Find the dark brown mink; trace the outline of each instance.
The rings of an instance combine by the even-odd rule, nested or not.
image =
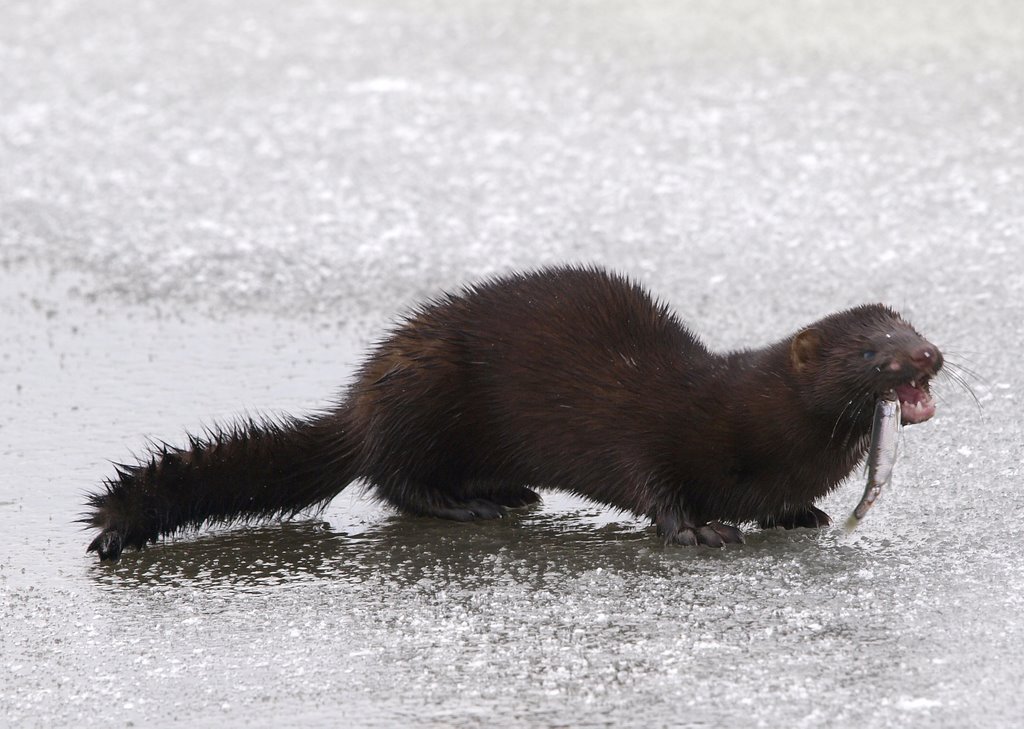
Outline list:
[[[820,527],[831,522],[813,503],[838,485],[864,457],[874,403],[883,392],[897,390],[905,422],[922,422],[935,413],[928,385],[943,365],[942,354],[892,309],[874,303],[832,314],[769,346],[721,354],[712,352],[667,308],[630,279],[595,268],[569,266],[507,275],[422,304],[375,346],[336,406],[316,416],[240,424],[190,439],[186,448],[161,446],[135,465],[117,465],[117,475],[89,498],[86,523],[101,531],[88,547],[103,559],[117,559],[125,547],[140,548],[162,536],[204,524],[291,515],[324,506],[351,482],[362,479],[379,499],[408,514],[458,520],[489,519],[540,500],[535,488],[560,489],[651,519],[667,543],[716,546],[743,541],[736,523],[757,522],[763,527]]]

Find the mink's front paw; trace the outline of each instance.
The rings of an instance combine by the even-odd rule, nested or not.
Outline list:
[[[718,548],[722,547],[726,544],[745,542],[742,531],[735,527],[713,521],[698,527],[691,527],[685,526],[681,528],[674,534],[666,534],[666,541],[687,546],[703,545]]]

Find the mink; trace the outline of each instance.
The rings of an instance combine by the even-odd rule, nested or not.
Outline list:
[[[463,521],[499,518],[511,509],[539,502],[538,489],[558,489],[650,519],[666,543],[715,546],[744,541],[739,526],[824,527],[831,519],[813,504],[843,481],[865,457],[874,403],[884,393],[897,392],[904,423],[920,423],[935,414],[929,383],[943,365],[942,353],[890,307],[872,303],[832,314],[777,342],[759,348],[712,353],[667,306],[629,278],[594,267],[564,266],[496,277],[428,301],[413,310],[374,347],[336,404],[312,416],[247,421],[188,438],[186,447],[158,446],[134,464],[116,464],[116,474],[89,498],[85,523],[101,531],[87,548],[104,560],[116,560],[124,548],[140,548],[167,535],[205,524],[289,516],[322,508],[349,484],[361,480],[376,498],[407,514]]]

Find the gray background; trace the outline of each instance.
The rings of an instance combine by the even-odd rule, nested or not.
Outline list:
[[[1014,2],[245,2],[6,2],[0,15],[0,723],[33,726],[112,724],[532,726],[659,725],[950,726],[1011,725],[1024,717],[1024,597],[1020,346],[1024,315],[1024,5]],[[552,493],[543,507],[495,524],[457,525],[399,517],[349,489],[316,521],[203,531],[101,567],[83,553],[90,536],[75,524],[87,492],[152,438],[178,442],[191,430],[253,412],[301,412],[327,404],[381,329],[415,301],[491,273],[561,261],[597,262],[632,274],[673,305],[714,348],[762,345],[836,308],[879,299],[896,305],[965,369],[980,406],[953,381],[938,382],[939,415],[905,432],[896,482],[857,532],[750,532],[747,545],[719,552],[663,548],[644,522]],[[860,496],[859,473],[823,505],[842,518]]]

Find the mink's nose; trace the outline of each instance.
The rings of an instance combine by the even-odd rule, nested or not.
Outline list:
[[[943,362],[941,352],[934,346],[930,344],[926,344],[918,347],[911,352],[911,360],[914,365],[921,370],[927,371],[935,373],[941,368]]]

